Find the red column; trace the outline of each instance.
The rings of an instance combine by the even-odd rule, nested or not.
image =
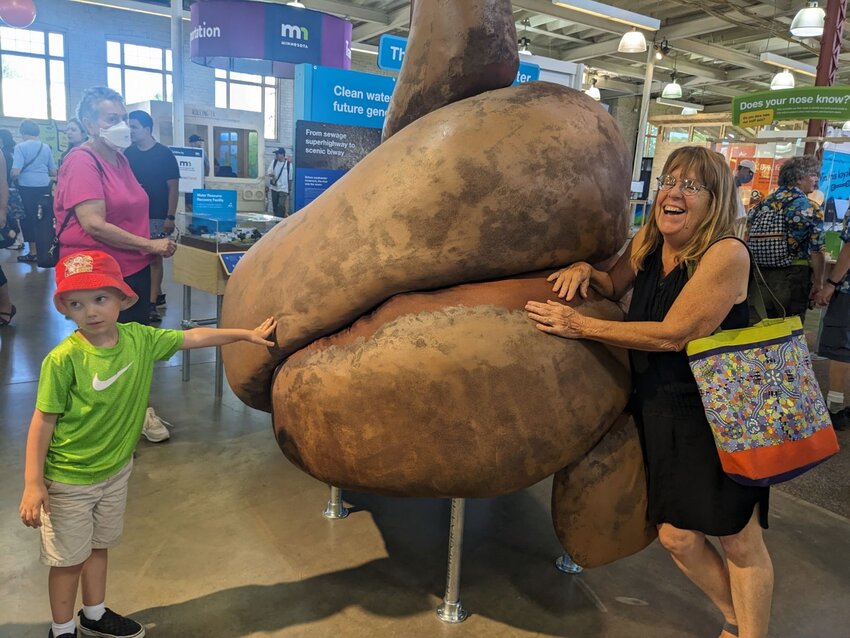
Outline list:
[[[824,29],[819,56],[815,86],[832,86],[835,82],[835,76],[841,50],[842,37],[847,8],[847,0],[828,0],[826,11]],[[825,136],[826,121],[811,119],[809,123],[807,137],[821,137]],[[816,142],[807,142],[803,151],[807,154],[814,154],[816,150]]]

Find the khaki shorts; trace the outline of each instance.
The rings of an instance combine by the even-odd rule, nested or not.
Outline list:
[[[127,496],[128,482],[133,463],[132,459],[119,473],[103,482],[89,485],[75,485],[47,480],[50,510],[49,515],[42,511],[41,544],[41,562],[49,566],[66,567],[81,564],[90,556],[92,549],[104,549],[117,545],[123,530],[123,521]]]

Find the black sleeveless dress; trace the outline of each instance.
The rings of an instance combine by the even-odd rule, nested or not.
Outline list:
[[[748,523],[755,506],[759,504],[759,523],[767,529],[769,488],[743,486],[728,478],[722,470],[710,427],[705,417],[697,384],[691,372],[685,352],[649,352],[630,350],[633,385],[631,408],[637,422],[644,454],[648,491],[648,519],[652,524],[668,523],[678,528],[719,536],[737,533]],[[684,265],[663,276],[661,243],[655,251],[646,258],[643,269],[637,274],[627,321],[662,321],[689,279]],[[749,326],[749,305],[745,301],[734,306],[721,325],[722,330]]]

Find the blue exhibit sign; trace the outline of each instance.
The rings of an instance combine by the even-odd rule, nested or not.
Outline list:
[[[407,43],[407,38],[386,34],[380,37],[378,59],[377,64],[380,69],[394,71],[400,70],[404,59]]]
[[[520,84],[539,80],[540,74],[540,66],[536,64],[530,63],[520,62],[517,74],[513,84]]]
[[[383,70],[397,71],[401,69],[406,51],[407,43],[407,38],[385,34],[380,37],[377,66]],[[520,61],[517,74],[513,85],[540,80],[540,65]]]
[[[396,79],[392,77],[311,65],[301,65],[296,68],[296,84],[295,121],[302,120],[382,129]]]
[[[193,194],[193,212],[198,216],[193,216],[192,222],[196,225],[204,220],[217,220],[219,232],[229,232],[235,224],[237,217],[237,194],[236,190],[202,189],[194,189]],[[215,229],[210,228],[210,233]]]
[[[235,268],[238,263],[247,251],[236,251],[232,252],[227,252],[219,253],[220,260],[225,272],[228,276],[232,275]]]
[[[834,150],[824,150],[821,163],[821,174],[819,180],[819,188],[824,194],[825,199],[824,208],[826,222],[833,222],[842,220],[846,214],[850,200],[850,154]]]

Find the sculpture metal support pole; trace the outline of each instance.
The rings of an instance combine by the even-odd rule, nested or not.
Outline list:
[[[446,589],[443,601],[437,608],[436,613],[441,620],[447,623],[462,623],[468,616],[468,612],[463,609],[459,596],[459,587],[462,552],[462,541],[464,522],[465,499],[456,498],[452,500],[448,555],[448,563]]]
[[[183,287],[183,321],[185,322],[190,320],[191,314],[191,288],[185,284]],[[190,355],[191,351],[185,348],[182,352],[182,378],[183,382],[188,382],[190,379]]]
[[[342,501],[341,491],[339,487],[331,486],[330,489],[330,498],[323,513],[324,516],[329,519],[341,519],[346,518],[349,514],[349,510],[344,505]]]
[[[577,574],[582,572],[583,568],[572,560],[571,556],[567,553],[565,553],[555,561],[555,565],[560,571],[571,574]]]

